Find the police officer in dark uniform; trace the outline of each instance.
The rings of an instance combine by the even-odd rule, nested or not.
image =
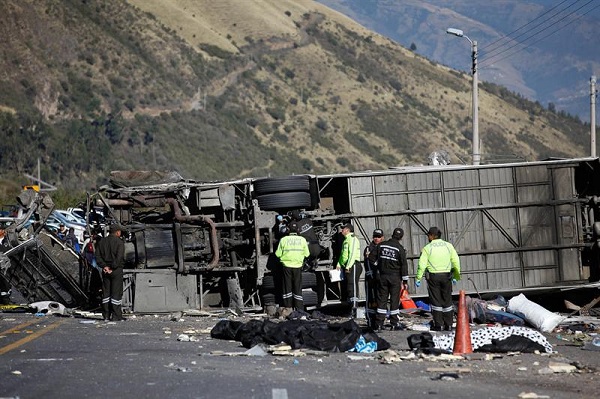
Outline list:
[[[298,210],[291,211],[291,217],[292,221],[296,222],[298,227],[298,234],[306,239],[309,249],[310,254],[308,258],[308,262],[311,269],[315,269],[317,265],[318,258],[321,252],[321,247],[317,236],[313,226],[312,220],[306,217],[302,217],[302,213]]]
[[[384,324],[387,312],[386,306],[388,301],[390,302],[390,320],[393,330],[400,328],[399,321],[399,312],[400,290],[402,285],[407,290],[408,272],[408,268],[405,248],[400,244],[400,240],[403,238],[404,232],[402,228],[396,228],[393,232],[391,239],[385,241],[379,245],[378,262],[380,273],[380,281],[378,291],[378,305],[376,318],[377,322],[376,330],[381,330]]]
[[[365,274],[366,308],[366,318],[368,326],[374,329],[377,328],[376,318],[377,308],[377,301],[379,277],[378,260],[378,247],[384,239],[384,232],[380,229],[374,229],[372,236],[372,240],[365,249],[363,254]]]
[[[98,244],[96,250],[96,258],[98,266],[102,269],[102,311],[104,320],[123,321],[122,308],[123,284],[124,243],[120,237],[122,228],[117,224],[112,224],[109,229],[109,235],[101,240]]]

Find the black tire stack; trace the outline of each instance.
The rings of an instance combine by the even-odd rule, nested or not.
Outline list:
[[[318,305],[318,299],[317,294],[315,290],[317,286],[317,278],[315,272],[302,272],[302,293],[305,309],[309,307],[313,307]]]
[[[277,298],[276,293],[276,287],[273,275],[265,275],[263,278],[263,283],[261,293],[261,299],[263,307],[269,306],[273,306],[281,302],[281,298]]]
[[[310,191],[310,180],[309,176],[303,175],[296,175],[292,176],[268,178],[255,180],[253,184],[254,188],[254,194],[259,206],[263,210],[272,210],[277,211],[291,209],[307,209],[312,207],[312,199]]]
[[[257,179],[253,182],[254,196],[257,200],[260,208],[266,211],[276,211],[280,212],[295,209],[312,209],[313,205],[311,190],[311,184],[310,177],[306,175],[295,175],[291,176]],[[261,298],[264,306],[268,306],[274,304],[282,305],[281,291],[282,285],[281,278],[274,275],[265,275],[263,279],[262,292]],[[316,306],[318,301],[315,290],[317,284],[316,275],[311,272],[303,272],[303,279],[302,292],[305,307]]]

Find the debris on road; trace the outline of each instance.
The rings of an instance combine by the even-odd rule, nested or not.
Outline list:
[[[66,308],[63,304],[57,302],[51,301],[39,301],[41,302],[36,302],[29,304],[29,308],[30,308],[36,311],[36,313],[49,314],[54,314],[66,316],[71,315],[71,310]]]
[[[533,392],[523,392],[518,395],[518,398],[523,399],[549,399],[550,397],[551,396],[543,395],[539,395]]]

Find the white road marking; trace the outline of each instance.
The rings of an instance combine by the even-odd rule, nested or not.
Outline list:
[[[272,399],[288,399],[287,389],[281,389],[273,388],[272,391]]]

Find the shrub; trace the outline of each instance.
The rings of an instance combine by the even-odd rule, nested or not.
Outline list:
[[[317,128],[318,128],[323,131],[327,131],[328,127],[328,125],[327,121],[323,120],[324,119],[319,119],[315,124]]]
[[[276,120],[283,121],[285,120],[285,110],[281,108],[277,108],[269,107],[266,110],[269,115],[274,119]]]
[[[344,167],[347,167],[350,163],[348,159],[344,157],[338,157],[337,159],[336,157],[336,161],[340,166]]]
[[[284,73],[285,77],[290,79],[294,79],[295,75],[295,73],[291,70],[287,68],[285,68]]]

